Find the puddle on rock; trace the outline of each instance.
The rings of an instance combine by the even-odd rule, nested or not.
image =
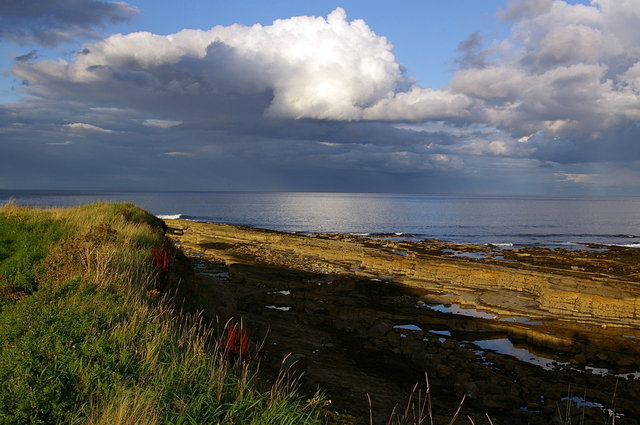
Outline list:
[[[628,373],[624,373],[616,374],[615,376],[620,378],[627,379],[640,380],[640,371],[636,372]]]
[[[208,272],[200,272],[200,274],[206,276],[215,278],[220,279],[227,280],[231,277],[230,276],[229,272],[220,272],[216,273]]]
[[[603,404],[595,402],[590,402],[586,400],[581,397],[575,396],[571,397],[565,397],[561,398],[561,401],[572,402],[579,409],[584,407],[589,408],[595,408],[600,410],[611,418],[615,416],[616,419],[621,419],[625,414],[618,413],[611,409],[605,407]]]
[[[443,304],[431,305],[423,304],[419,304],[416,306],[427,308],[431,310],[443,313],[447,313],[465,316],[470,317],[488,319],[496,319],[497,317],[495,314],[479,311],[473,308],[463,308],[456,304],[451,304],[450,306],[446,306]]]
[[[471,342],[484,350],[488,350],[513,357],[523,362],[539,366],[546,370],[551,370],[560,365],[565,365],[568,363],[560,363],[548,358],[538,356],[523,348],[516,348],[508,338],[501,338],[497,339],[473,341]]]
[[[540,321],[536,321],[526,317],[518,316],[499,318],[499,316],[495,314],[478,310],[474,308],[464,308],[457,304],[453,304],[447,305],[443,304],[431,305],[427,304],[422,301],[418,301],[415,307],[422,308],[427,308],[434,311],[469,317],[491,320],[496,320],[506,322],[510,322],[536,326],[544,324]],[[448,294],[447,296],[453,296]]]
[[[561,398],[561,401],[570,401],[574,403],[578,408],[586,407],[591,408],[600,408],[600,409],[604,408],[604,405],[600,403],[592,402],[587,401],[582,398],[577,396],[572,396],[574,397],[565,397]]]
[[[283,295],[287,295],[287,296],[291,294],[292,293],[288,290],[283,290],[279,291],[275,291],[269,292],[266,294],[271,295],[279,294]]]
[[[604,376],[612,375],[619,378],[628,379],[633,379],[635,380],[640,379],[640,371],[615,374],[610,373],[609,369],[605,368],[601,368],[589,366],[585,366],[585,370],[595,375]]]
[[[446,330],[429,330],[429,333],[440,335],[444,336],[451,337],[451,332]]]
[[[422,331],[422,330],[419,326],[411,324],[405,324],[401,325],[396,325],[392,328],[397,329],[413,331]]]
[[[526,317],[516,316],[512,316],[514,317],[507,317],[498,319],[499,321],[508,322],[518,323],[522,324],[533,325],[538,326],[544,324],[540,321],[536,321]]]
[[[500,255],[495,255],[497,256],[490,257],[488,258],[499,261],[512,262],[517,262],[517,260],[513,259],[506,259],[504,256]]]
[[[526,349],[515,347],[511,341],[507,338],[501,338],[488,340],[470,341],[474,345],[481,348],[482,350],[473,349],[473,346],[464,345],[468,348],[481,359],[484,364],[492,364],[486,358],[484,350],[513,357],[520,361],[538,366],[546,370],[553,370],[559,367],[567,367],[578,372],[588,372],[600,376],[613,376],[624,379],[640,379],[640,371],[615,374],[612,374],[608,369],[589,366],[584,366],[584,369],[580,369],[568,362],[559,362],[552,359],[536,355]]]
[[[451,249],[443,249],[440,251],[451,257],[459,258],[480,259],[486,259],[490,253],[479,251],[462,252]]]
[[[290,306],[281,306],[269,305],[264,307],[271,309],[288,312],[291,308]]]

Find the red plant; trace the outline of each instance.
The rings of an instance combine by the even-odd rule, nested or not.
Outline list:
[[[247,354],[249,350],[250,346],[250,339],[248,334],[247,333],[243,333],[240,339],[240,347],[239,345],[240,351],[240,355],[243,356]]]
[[[156,273],[157,283],[162,286],[168,284],[169,280],[169,271],[172,265],[172,259],[170,247],[162,246],[155,246],[152,250],[152,262]]]
[[[170,262],[170,250],[162,246],[153,247],[152,254],[153,262],[153,266],[165,273],[169,272]]]
[[[225,346],[225,350],[230,353],[234,353],[237,352],[238,336],[237,325],[234,324],[228,331]]]
[[[228,328],[225,345],[225,351],[234,357],[243,357],[249,352],[250,346],[250,339],[249,334],[236,324],[233,324]]]

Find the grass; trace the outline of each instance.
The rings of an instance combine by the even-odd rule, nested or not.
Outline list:
[[[321,424],[320,397],[302,400],[289,385],[281,381],[266,389],[257,383],[255,363],[230,358],[217,334],[196,316],[188,316],[175,310],[170,299],[161,292],[176,281],[171,279],[163,282],[153,265],[152,249],[159,246],[167,247],[159,220],[131,204],[100,203],[69,209],[30,209],[10,203],[0,208],[0,424],[7,424],[286,424]]]
[[[33,266],[46,256],[48,247],[52,242],[62,237],[65,231],[62,223],[47,218],[37,219],[17,214],[14,208],[5,209],[9,212],[4,214],[0,223],[0,277],[0,284],[6,289],[0,295],[10,290],[17,292],[32,292],[35,288],[35,271]]]

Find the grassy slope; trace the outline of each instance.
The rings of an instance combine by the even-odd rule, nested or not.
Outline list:
[[[100,203],[71,209],[35,210],[9,205],[0,208],[0,424],[49,424],[58,423],[87,424],[217,424],[320,424],[313,401],[303,402],[286,386],[277,385],[267,390],[257,390],[251,364],[230,361],[206,327],[175,312],[157,291],[152,264],[152,247],[166,243],[155,218],[133,205]]]

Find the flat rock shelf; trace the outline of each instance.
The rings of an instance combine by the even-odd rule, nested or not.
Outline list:
[[[225,319],[231,317],[241,318],[256,341],[265,341],[261,354],[262,372],[266,378],[276,376],[284,357],[293,352],[304,370],[300,390],[312,392],[319,386],[332,401],[332,409],[352,414],[368,424],[369,408],[367,393],[371,397],[374,420],[383,424],[396,404],[402,409],[415,383],[423,383],[428,374],[435,420],[449,420],[463,395],[467,395],[460,414],[485,424],[487,414],[498,423],[549,424],[573,416],[587,423],[604,423],[615,415],[616,423],[638,424],[640,406],[640,249],[591,247],[583,251],[552,250],[540,248],[519,249],[466,245],[432,240],[408,241],[390,237],[368,237],[342,234],[300,235],[237,226],[166,219],[171,239],[192,259],[195,275],[193,290],[200,307]]]

